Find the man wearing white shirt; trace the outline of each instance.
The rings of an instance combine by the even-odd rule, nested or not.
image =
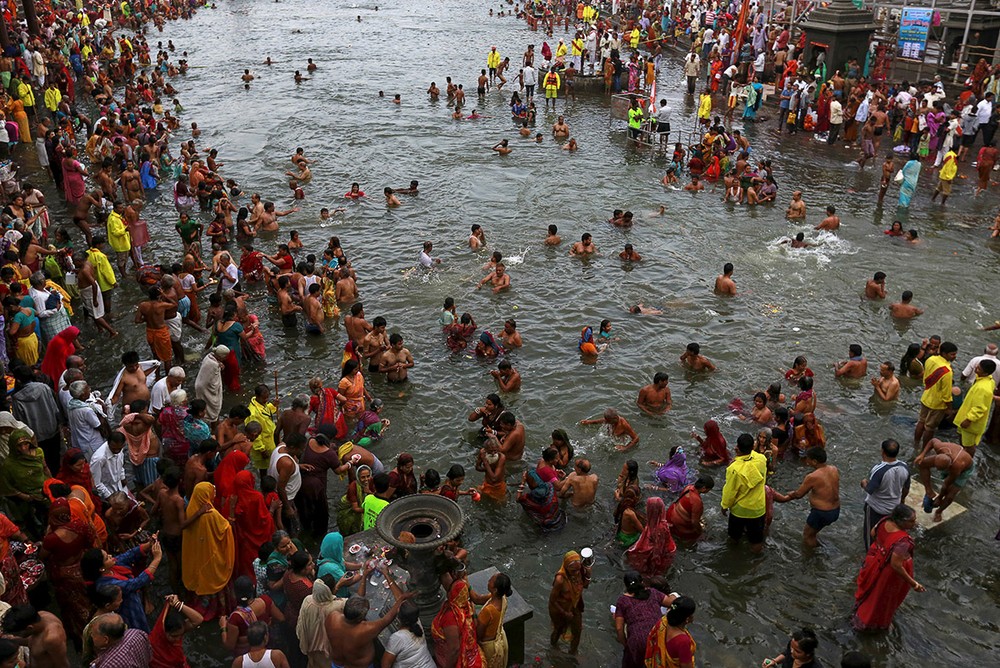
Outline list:
[[[715,31],[710,27],[705,29],[702,40],[703,40],[702,60],[706,60],[711,53],[715,43]]]
[[[428,241],[423,243],[423,249],[419,255],[419,262],[421,266],[430,269],[436,264],[440,264],[441,260],[438,258],[431,258],[432,247],[433,249],[432,242]]]
[[[987,92],[983,98],[976,106],[976,119],[979,130],[985,132],[985,126],[989,123],[993,113],[993,102],[994,96],[992,92]],[[985,138],[984,143],[985,146]]]
[[[997,367],[992,374],[995,382],[1000,386],[1000,361],[997,357],[999,350],[997,345],[991,343],[986,346],[983,354],[975,357],[970,360],[962,372],[961,377],[962,381],[974,381],[976,377],[976,370],[980,362],[987,359],[997,363]]]
[[[67,408],[67,419],[70,429],[72,446],[82,450],[89,460],[95,452],[105,441],[105,435],[110,431],[105,418],[98,413],[92,404],[88,403],[91,393],[90,387],[84,379],[70,383],[69,390],[71,396]]]
[[[126,442],[123,433],[116,431],[111,433],[108,440],[95,451],[90,461],[91,472],[94,490],[104,501],[113,494],[120,491],[128,491],[125,483],[124,454]]]
[[[672,109],[665,99],[660,99],[660,107],[656,114],[656,125],[655,130],[659,135],[661,144],[668,143],[671,128],[670,123],[672,113]]]
[[[844,119],[843,108],[839,100],[834,96],[830,102],[830,107],[829,111],[830,117],[830,128],[827,140],[828,145],[832,145],[836,142],[843,124]]]
[[[533,97],[535,86],[537,82],[537,74],[535,70],[532,66],[528,65],[523,68],[523,81],[526,91],[526,99]]]
[[[150,411],[152,415],[157,416],[162,410],[164,406],[169,405],[169,399],[170,393],[177,389],[181,388],[186,377],[186,373],[182,367],[176,366],[170,369],[167,375],[156,382],[151,389],[150,400]]]

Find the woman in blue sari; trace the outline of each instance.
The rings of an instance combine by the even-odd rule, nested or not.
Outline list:
[[[748,96],[746,101],[743,115],[743,119],[752,121],[756,120],[757,112],[761,106],[763,86],[760,82],[755,81],[747,86],[747,90]]]
[[[903,179],[900,186],[899,201],[899,207],[907,209],[910,205],[911,199],[916,189],[922,166],[916,155],[911,154],[909,160],[903,167],[901,171]]]

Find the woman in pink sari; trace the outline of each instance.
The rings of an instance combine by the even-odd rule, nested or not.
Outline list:
[[[626,551],[626,558],[630,565],[644,577],[661,576],[671,566],[676,548],[671,532],[664,502],[660,497],[649,497],[646,503],[647,522],[638,541]]]
[[[309,386],[312,395],[310,399],[309,412],[315,415],[311,429],[317,434],[325,425],[335,429],[335,438],[342,439],[347,435],[347,426],[340,405],[346,402],[346,398],[333,388],[325,388],[320,377],[315,377],[310,381]]]
[[[62,161],[62,166],[64,190],[65,196],[68,204],[75,206],[81,201],[85,193],[85,186],[84,177],[87,176],[87,172],[83,165],[76,159],[77,153],[76,148],[70,148],[67,154]]]

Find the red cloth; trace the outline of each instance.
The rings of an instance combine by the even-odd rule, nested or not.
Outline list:
[[[183,637],[175,641],[170,638],[166,633],[163,626],[166,613],[171,608],[165,604],[149,636],[149,641],[152,652],[152,657],[149,664],[149,668],[190,668],[183,650]]]
[[[861,631],[889,629],[896,611],[905,599],[910,590],[910,584],[892,569],[890,564],[893,552],[907,556],[903,567],[912,578],[913,570],[912,557],[914,546],[912,538],[903,530],[888,532],[884,519],[876,526],[875,539],[870,547],[858,576],[855,597],[855,613],[852,621],[854,628]]]
[[[223,458],[214,472],[213,480],[216,491],[214,506],[226,516],[229,511],[228,498],[234,495],[235,491],[234,482],[237,474],[249,465],[249,458],[245,453],[234,449]]]
[[[76,349],[74,343],[81,331],[73,325],[56,334],[48,343],[41,367],[42,372],[51,378],[55,387],[58,388],[60,378],[66,369],[66,358],[74,354]]]
[[[701,441],[701,446],[703,453],[703,458],[710,460],[723,459],[725,464],[728,464],[731,460],[726,441],[722,435],[717,421],[709,420],[704,424],[705,438]]]
[[[270,540],[274,530],[274,522],[263,496],[254,486],[253,473],[244,470],[237,473],[234,479],[234,491],[238,499],[235,511],[237,547],[235,570],[235,576],[246,575],[254,579],[253,563],[262,544]]]
[[[642,576],[651,577],[664,574],[672,563],[676,549],[667,518],[665,504],[660,497],[649,497],[646,504],[647,523],[639,539],[626,553],[627,560]]]

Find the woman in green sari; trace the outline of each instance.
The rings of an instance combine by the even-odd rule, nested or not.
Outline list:
[[[48,505],[43,489],[44,482],[52,477],[44,462],[44,454],[37,444],[33,435],[25,429],[16,429],[9,437],[9,455],[0,468],[0,495],[6,497],[12,520],[27,531],[28,535],[40,535],[45,531]]]
[[[339,532],[343,536],[347,536],[362,530],[363,524],[363,515],[362,504],[369,491],[369,487],[372,476],[371,468],[365,464],[356,468],[354,479],[348,486],[346,493],[341,499],[337,513],[337,523]]]

